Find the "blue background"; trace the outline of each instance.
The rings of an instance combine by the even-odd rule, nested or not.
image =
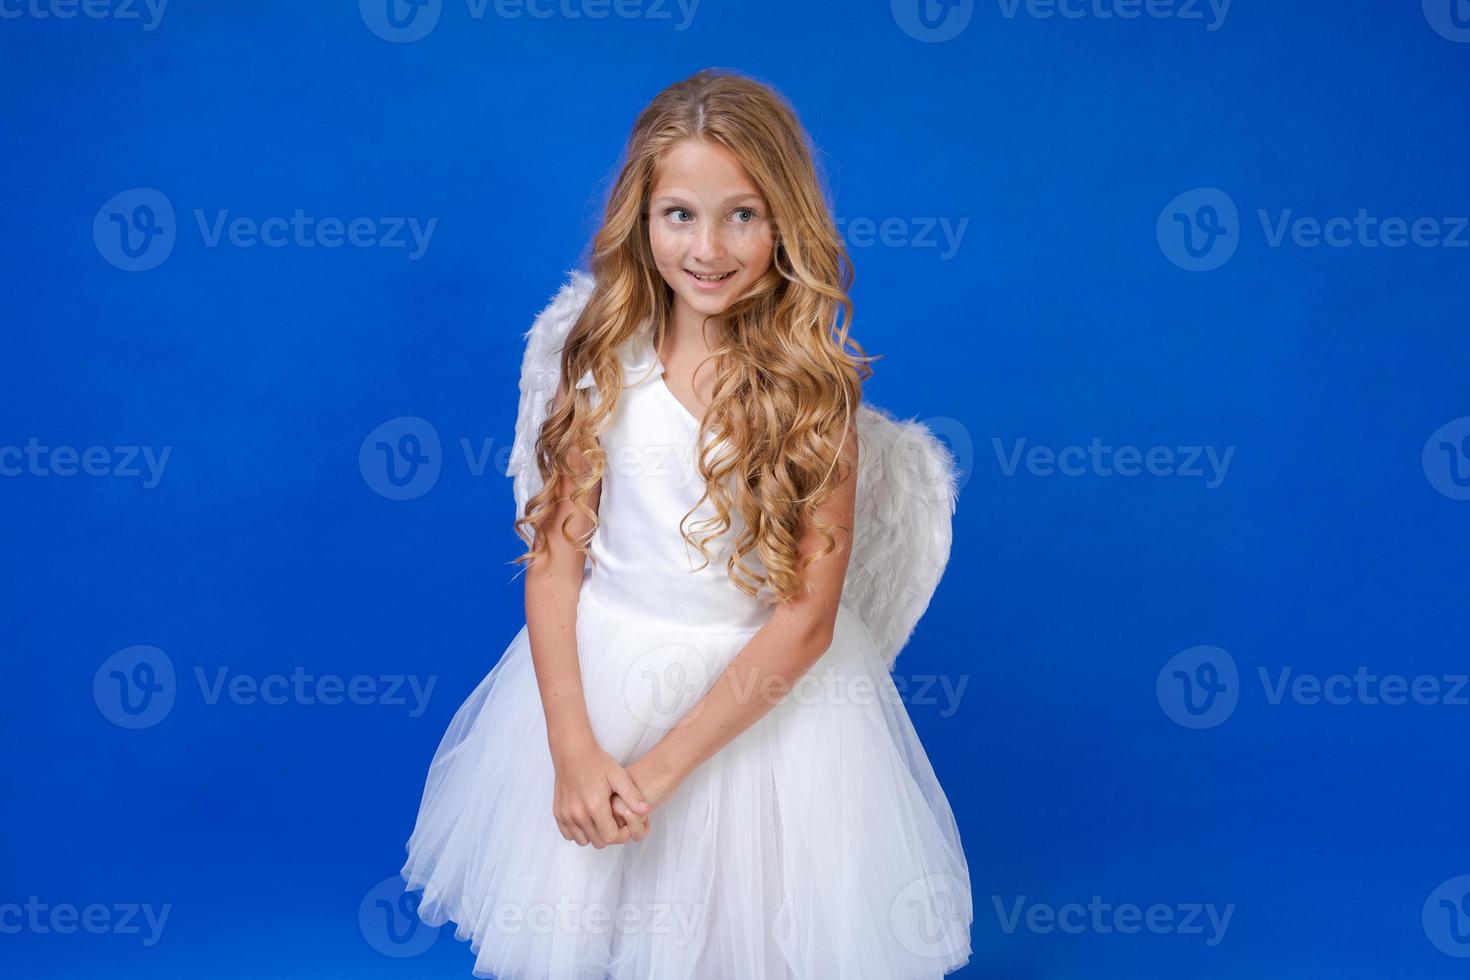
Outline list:
[[[37,17],[37,0],[5,0],[0,26],[4,308],[0,447],[104,447],[110,474],[129,445],[170,452],[162,477],[69,475],[26,465],[0,479],[6,636],[0,902],[171,906],[159,943],[134,934],[0,934],[0,967],[13,976],[468,977],[472,956],[453,936],[400,934],[371,896],[401,866],[428,761],[449,718],[524,621],[504,453],[512,437],[522,333],[582,254],[636,111],[664,85],[713,64],[767,79],[792,100],[820,150],[840,220],[892,221],[887,242],[848,232],[857,274],[854,335],[879,361],[866,397],[894,413],[928,420],[965,465],[952,565],[897,670],[915,693],[926,674],[965,686],[956,706],[936,688],[909,708],[960,821],[976,898],[970,978],[1464,977],[1470,915],[1427,900],[1469,867],[1465,705],[1272,702],[1259,674],[1450,676],[1467,672],[1467,426],[1466,240],[1459,247],[1271,244],[1258,213],[1442,220],[1466,215],[1470,45],[1449,38],[1449,3],[1234,3],[1223,22],[1162,17],[1044,17],[997,2],[958,6],[927,40],[913,5],[703,1],[692,16],[507,18],[446,0],[432,31],[405,42],[352,2],[170,3],[160,21]],[[209,245],[195,218],[291,216],[436,220],[428,248]],[[1007,930],[996,905],[1061,905],[1108,902],[1234,905],[1226,935]],[[427,705],[209,702],[195,672],[259,679],[301,671],[435,682]],[[1223,479],[1006,466],[1014,448],[1086,446],[1232,450]],[[421,417],[441,439],[438,480],[406,500],[393,500],[358,450],[382,422]],[[114,723],[103,662],[137,644],[157,648],[178,673],[167,716],[135,731]],[[132,214],[138,188],[156,189],[176,212],[157,267],[131,273],[102,212]],[[1233,711],[1195,729],[1170,658],[1203,644],[1215,667],[1237,667]],[[1175,229],[1211,227],[1196,189],[1213,187],[1238,208],[1208,271],[1191,271]],[[964,230],[955,250],[922,229],[933,219]]]

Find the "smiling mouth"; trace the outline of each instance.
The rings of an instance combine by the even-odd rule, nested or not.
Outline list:
[[[686,269],[685,271],[698,281],[702,282],[711,283],[723,281],[733,276],[736,272],[732,271],[720,274],[712,274],[706,275],[698,274]]]

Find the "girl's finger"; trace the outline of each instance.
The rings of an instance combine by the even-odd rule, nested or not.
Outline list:
[[[642,793],[625,769],[619,769],[609,773],[609,780],[615,792],[636,812],[646,815],[651,809],[651,805],[647,802]]]
[[[608,842],[614,841],[617,836],[617,827],[609,800],[601,803],[592,814],[593,832],[603,843],[603,847]]]
[[[647,820],[639,814],[633,812],[628,806],[621,796],[613,796],[612,805],[615,815],[621,819],[629,831],[632,839],[641,841],[647,833]]]

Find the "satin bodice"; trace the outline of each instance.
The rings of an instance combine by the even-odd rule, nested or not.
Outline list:
[[[695,450],[700,421],[676,398],[663,379],[664,371],[646,324],[641,333],[618,350],[623,383],[610,424],[599,438],[606,455],[598,512],[599,522],[589,547],[596,560],[587,570],[583,589],[601,605],[687,630],[756,630],[769,616],[771,607],[761,600],[770,593],[764,586],[755,597],[748,596],[731,581],[726,566],[732,544],[745,525],[739,512],[732,514],[732,527],[723,535],[705,542],[711,556],[709,563],[680,533],[680,521],[699,530],[698,522],[716,514],[711,500],[699,501],[705,490]],[[758,555],[751,553],[742,560],[759,575],[766,571]],[[594,387],[590,372],[579,380],[576,387]]]

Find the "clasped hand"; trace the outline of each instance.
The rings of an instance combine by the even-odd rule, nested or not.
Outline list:
[[[642,841],[649,833],[651,813],[672,793],[673,786],[646,757],[624,768],[592,739],[553,757],[555,768],[553,812],[556,823],[564,838],[584,846],[591,844],[599,849],[609,845]]]

